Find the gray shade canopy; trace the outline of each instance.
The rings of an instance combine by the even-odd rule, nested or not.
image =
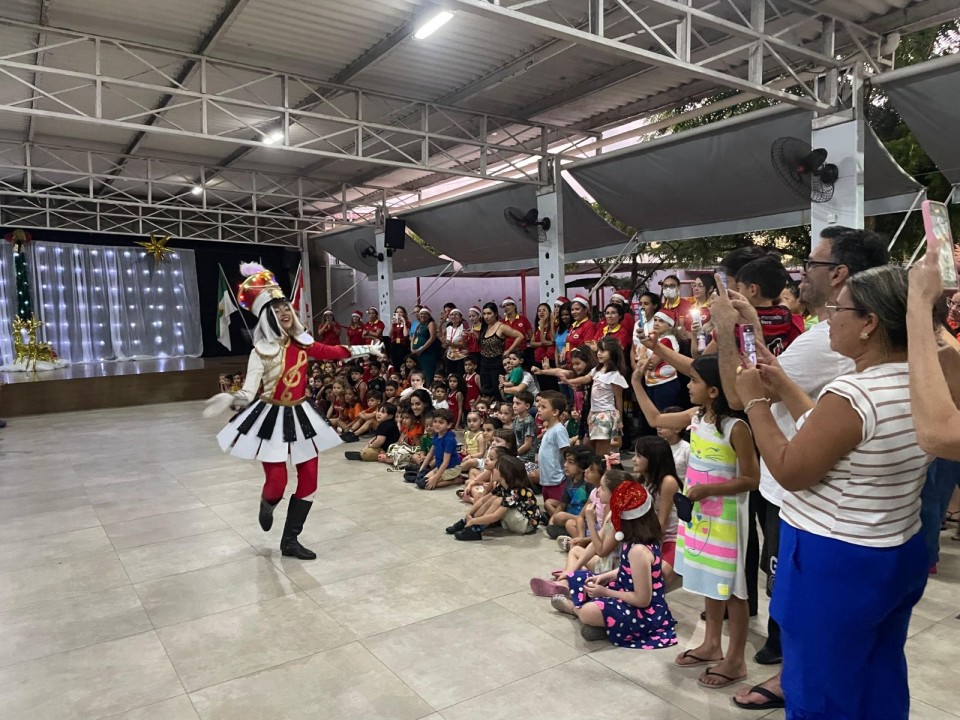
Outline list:
[[[358,226],[311,237],[312,249],[320,249],[329,253],[338,260],[361,273],[375,277],[377,270],[377,262],[375,258],[363,258],[360,254],[363,248],[375,246],[376,229],[372,226]],[[393,259],[394,277],[405,277],[436,274],[449,266],[449,262],[432,255],[408,236],[404,249],[394,251]]]
[[[526,239],[507,224],[502,213],[506,207],[515,207],[525,212],[537,206],[536,189],[528,185],[503,185],[459,197],[402,214],[409,227],[433,247],[465,264],[467,271],[480,272],[516,270],[538,266],[538,244]],[[561,196],[566,258],[573,261],[597,256],[597,252],[611,247],[616,254],[627,239],[625,235],[601,218],[568,183],[562,181]]]
[[[952,55],[947,57],[883,74],[872,79],[873,84],[881,84],[899,114],[916,137],[919,143],[951,183],[960,186],[960,143],[957,138],[960,127],[960,56]]]
[[[776,107],[640,144],[635,148],[572,164],[567,169],[592,197],[615,217],[640,231],[641,242],[670,241],[796,226],[810,221],[810,205],[784,185],[771,164],[770,149],[777,138],[789,136],[811,143],[811,115],[808,111]],[[864,153],[865,175],[865,212],[869,215],[908,210],[922,187],[895,164],[872,131],[867,128]]]

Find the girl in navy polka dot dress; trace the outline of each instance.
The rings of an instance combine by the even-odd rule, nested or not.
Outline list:
[[[557,610],[574,614],[583,622],[582,633],[585,639],[593,640],[606,639],[621,647],[648,649],[657,649],[677,645],[675,622],[664,597],[665,583],[662,574],[660,544],[661,530],[652,498],[642,484],[626,480],[615,489],[610,501],[610,512],[617,540],[622,542],[619,568],[600,575],[594,575],[585,570],[568,573],[569,595],[555,595],[551,601]]]

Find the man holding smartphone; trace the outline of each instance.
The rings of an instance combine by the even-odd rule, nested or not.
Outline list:
[[[800,296],[812,314],[825,319],[825,306],[835,300],[849,277],[866,269],[887,264],[889,258],[884,239],[874,232],[832,225],[823,230],[804,266],[804,274],[800,284]],[[785,374],[814,399],[825,385],[839,376],[853,370],[853,362],[830,349],[829,324],[823,320],[798,337],[777,359]],[[735,338],[735,327],[739,322],[761,326],[755,310],[743,297],[728,298],[722,295],[712,305],[712,317],[717,329],[723,390],[732,408],[739,409],[744,406],[736,392],[736,372],[741,362]],[[774,593],[779,532],[779,510],[784,492],[761,459],[760,493],[769,505],[764,524],[764,541],[762,564],[768,576],[767,593]],[[784,706],[779,673],[763,683],[736,693],[733,700],[740,708],[768,710]],[[771,617],[768,624],[768,640],[754,658],[761,664],[776,664],[782,661],[779,627]],[[789,439],[796,434],[797,428],[787,408],[771,392],[771,410],[780,428]]]

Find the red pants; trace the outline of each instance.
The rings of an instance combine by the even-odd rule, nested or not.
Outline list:
[[[273,462],[263,462],[265,481],[262,493],[262,497],[270,503],[275,503],[282,499],[287,482],[287,463]],[[317,490],[318,459],[315,457],[296,466],[297,472],[297,489],[294,495],[300,499],[309,500]]]

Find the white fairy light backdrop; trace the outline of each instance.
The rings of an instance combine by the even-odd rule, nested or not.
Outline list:
[[[60,358],[75,363],[191,356],[198,357],[202,352],[198,289],[194,253],[189,250],[174,250],[159,262],[141,248],[80,245],[35,241],[25,245],[36,317],[42,324],[42,339],[50,343]],[[16,311],[16,284],[10,280],[14,277],[12,245],[3,242],[0,252],[0,352],[5,360],[12,359],[11,323]]]

